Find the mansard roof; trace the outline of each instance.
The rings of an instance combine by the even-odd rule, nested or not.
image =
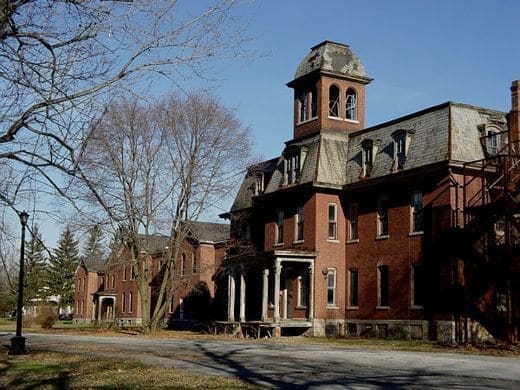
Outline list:
[[[372,80],[366,76],[364,67],[360,60],[353,52],[348,45],[329,41],[325,41],[313,47],[310,52],[301,62],[297,68],[294,78],[296,80],[308,75],[317,71],[330,74],[337,76],[356,79],[367,83]]]
[[[456,165],[485,158],[481,137],[486,135],[483,129],[492,126],[499,131],[506,131],[506,113],[494,110],[453,102],[446,102],[351,134],[328,131],[323,128],[320,134],[304,138],[288,141],[280,157],[269,161],[272,177],[265,190],[266,194],[306,184],[334,189],[339,189],[352,184],[392,175],[396,172],[394,152],[394,136],[402,131],[409,136],[409,143],[404,164],[399,171],[409,171],[443,162]],[[297,184],[284,184],[284,159],[297,150],[305,149],[305,158],[301,160],[300,175]],[[254,193],[248,190],[254,182],[249,174],[243,182],[231,211],[237,210],[239,204],[241,209],[251,207]],[[373,156],[373,165],[369,176],[362,178],[362,156],[363,144],[370,140],[377,147]]]

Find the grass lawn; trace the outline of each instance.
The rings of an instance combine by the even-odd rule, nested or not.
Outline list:
[[[0,388],[13,389],[21,389],[36,388],[40,389],[71,388],[112,388],[123,389],[146,388],[184,388],[188,389],[201,388],[255,388],[236,379],[217,377],[206,377],[179,370],[151,367],[134,361],[111,358],[92,357],[85,355],[38,351],[30,351],[27,355],[17,356],[8,356],[6,346],[0,346]]]

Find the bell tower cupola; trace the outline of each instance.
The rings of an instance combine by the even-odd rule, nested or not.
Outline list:
[[[353,53],[348,45],[328,41],[323,42],[312,47],[310,53],[302,60],[297,69],[293,80],[286,85],[294,89],[294,139],[325,131],[350,132],[363,129],[365,125],[365,86],[373,80],[366,76],[364,67],[359,58]]]

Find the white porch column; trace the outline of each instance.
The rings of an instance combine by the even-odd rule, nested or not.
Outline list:
[[[234,315],[235,301],[235,281],[234,276],[231,272],[228,276],[228,321],[233,322],[235,321]]]
[[[246,284],[244,272],[245,271],[241,270],[240,275],[240,300],[239,321],[241,322],[245,322],[246,320],[245,310],[246,308]]]
[[[281,264],[281,260],[278,258],[275,259],[275,263],[274,288],[274,294],[273,298],[274,302],[274,321],[279,323],[280,319],[280,284]]]
[[[263,270],[263,274],[262,295],[262,311],[261,320],[265,322],[266,320],[267,322],[268,296],[268,281],[269,271],[267,268]]]
[[[100,297],[98,299],[99,308],[98,309],[98,321],[102,321],[102,310],[103,304],[102,306],[103,299],[104,298]]]
[[[314,315],[314,265],[312,262],[308,269],[309,275],[309,283],[308,310],[309,320],[312,320]]]

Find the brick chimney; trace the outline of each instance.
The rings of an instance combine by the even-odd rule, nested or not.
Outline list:
[[[512,143],[516,150],[518,150],[520,139],[520,80],[512,81],[511,90],[511,110],[509,114],[509,134],[510,142]]]

